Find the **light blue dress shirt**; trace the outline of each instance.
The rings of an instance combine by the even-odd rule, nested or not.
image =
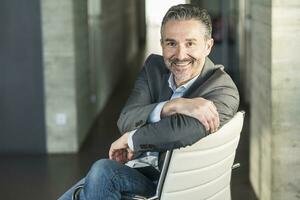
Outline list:
[[[134,168],[150,166],[150,165],[154,167],[158,170],[158,157],[159,153],[157,152],[145,152],[138,158],[130,161],[125,164],[128,166]],[[177,98],[182,97],[184,94],[190,87],[195,81],[198,77],[200,75],[198,75],[189,81],[185,84],[177,88],[174,79],[173,74],[171,74],[168,79],[169,87],[172,89],[173,93],[170,99],[171,100]],[[150,114],[148,118],[148,123],[153,123],[157,122],[161,120],[161,112],[163,108],[163,106],[169,101],[163,101],[158,104],[153,110]],[[128,145],[130,149],[134,151],[134,145],[132,139],[133,136],[137,129],[132,131],[129,134],[128,141]]]

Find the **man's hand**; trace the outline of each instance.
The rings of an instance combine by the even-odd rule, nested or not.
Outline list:
[[[213,132],[217,131],[220,122],[219,121],[219,116],[216,108],[214,104],[210,101],[200,97],[191,99],[183,98],[179,98],[173,99],[166,103],[163,108],[161,114],[162,117],[164,117],[172,115],[178,113],[178,114],[182,114],[195,118],[203,124],[207,131],[209,130]]]
[[[128,133],[126,133],[121,136],[121,137],[111,144],[111,146],[109,152],[109,159],[114,160],[121,163],[125,163],[132,159],[134,154],[132,150],[128,147]]]

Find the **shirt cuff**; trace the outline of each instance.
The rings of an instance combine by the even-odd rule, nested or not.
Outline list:
[[[163,101],[165,102],[161,102],[156,105],[156,106],[149,115],[148,120],[149,123],[153,123],[157,122],[161,120],[161,113],[163,106],[169,101]]]
[[[130,150],[134,151],[133,141],[132,138],[134,134],[137,130],[138,129],[131,131],[130,131],[128,136],[128,140],[127,143],[128,141],[128,146],[130,149]]]

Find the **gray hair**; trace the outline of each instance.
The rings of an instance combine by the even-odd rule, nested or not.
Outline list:
[[[196,5],[188,4],[180,4],[178,5],[172,6],[167,12],[164,17],[161,24],[161,36],[165,24],[170,20],[189,20],[194,19],[199,21],[206,27],[205,36],[206,39],[210,39],[212,34],[212,27],[211,18],[207,11],[208,10],[203,9]]]

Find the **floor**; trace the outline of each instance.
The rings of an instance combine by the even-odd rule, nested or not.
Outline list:
[[[141,66],[144,56],[149,50],[148,48],[139,58],[132,66],[136,66],[125,71],[122,79],[116,87],[108,103],[98,117],[90,131],[89,135],[82,147],[81,151],[77,154],[55,155],[0,155],[0,199],[11,200],[54,200],[84,175],[94,161],[100,158],[106,158],[108,150],[110,145],[119,135],[116,124],[118,116],[128,96],[139,67]],[[234,170],[232,176],[232,200],[256,200],[255,196],[249,182],[249,113],[246,118],[238,150],[237,151],[236,161],[241,163],[241,167]],[[241,106],[241,109],[248,111],[247,107]]]

